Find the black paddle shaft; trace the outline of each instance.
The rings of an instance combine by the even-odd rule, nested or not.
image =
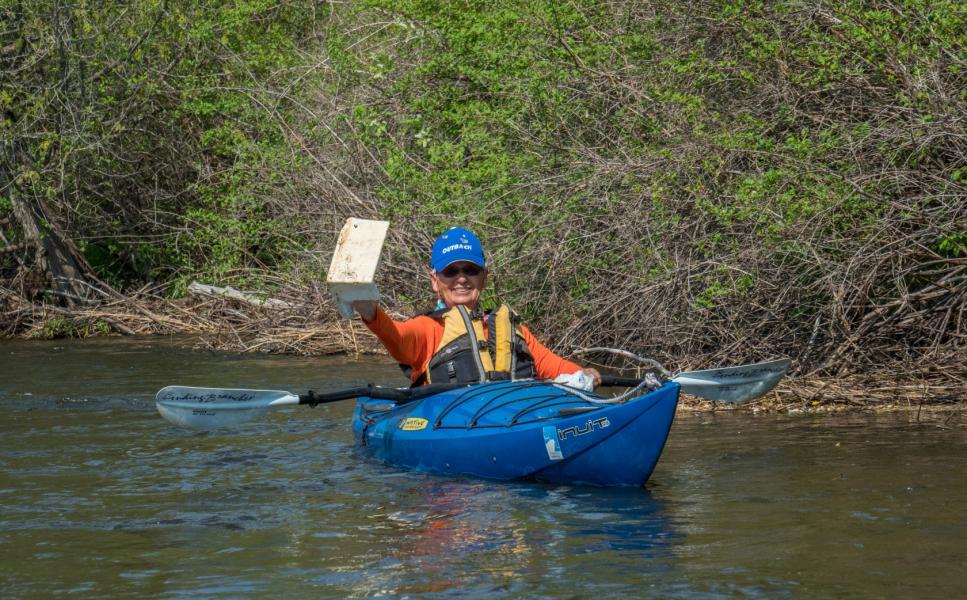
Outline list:
[[[299,404],[315,405],[362,397],[393,401],[401,404],[413,401],[442,392],[465,387],[469,384],[432,384],[415,388],[391,388],[369,385],[329,393],[317,394],[310,390],[307,394],[299,395]]]
[[[362,397],[396,402],[400,404],[411,402],[429,396],[443,392],[466,387],[472,384],[460,383],[440,383],[426,385],[415,388],[395,388],[376,386],[371,384],[354,388],[327,393],[318,394],[310,390],[305,394],[299,396],[299,404],[314,406],[321,404]],[[637,378],[628,378],[609,376],[602,376],[601,385],[613,387],[637,387],[643,379]]]
[[[644,380],[640,378],[616,377],[614,376],[602,376],[600,385],[604,387],[636,387]]]

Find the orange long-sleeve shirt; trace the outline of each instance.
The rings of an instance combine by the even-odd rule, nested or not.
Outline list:
[[[427,316],[418,316],[403,322],[394,321],[378,306],[373,321],[362,321],[374,333],[395,360],[412,368],[412,381],[417,381],[424,372],[429,361],[439,346],[444,330],[444,319]],[[556,355],[537,340],[525,326],[521,325],[521,335],[534,359],[536,377],[551,379],[563,374],[569,374],[581,370],[580,366]],[[486,321],[484,327],[487,336]]]

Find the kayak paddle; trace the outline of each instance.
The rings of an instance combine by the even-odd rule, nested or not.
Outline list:
[[[397,389],[370,385],[322,394],[311,392],[299,396],[288,391],[169,386],[159,391],[156,396],[156,405],[159,412],[165,419],[179,426],[198,429],[209,429],[237,425],[262,415],[276,407],[288,405],[314,405],[361,397],[366,397],[404,403],[442,392],[463,387],[468,384],[434,384],[416,388]]]
[[[165,419],[179,426],[198,429],[209,429],[237,425],[262,415],[278,406],[307,404],[312,405],[362,397],[405,403],[446,391],[463,387],[468,384],[432,384],[416,388],[397,389],[370,385],[322,394],[311,392],[300,396],[287,391],[169,386],[159,391],[156,396],[157,409]],[[711,400],[735,403],[754,399],[772,390],[790,366],[788,358],[749,365],[680,373],[671,379],[682,387],[687,393]],[[641,383],[641,379],[602,376],[602,385],[634,387]]]
[[[752,364],[687,372],[683,372],[671,378],[671,381],[678,383],[683,391],[689,394],[710,400],[731,403],[745,402],[761,396],[773,389],[785,374],[790,366],[790,359],[779,359]],[[602,376],[602,386],[616,386],[633,387],[640,383],[641,379]]]

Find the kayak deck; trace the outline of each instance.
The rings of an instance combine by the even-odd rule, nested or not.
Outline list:
[[[679,385],[672,383],[619,404],[604,404],[593,401],[594,396],[580,393],[565,386],[536,381],[482,383],[402,404],[360,398],[353,417],[353,429],[362,446],[376,458],[393,465],[427,472],[469,475],[501,480],[530,479],[566,483],[630,486],[643,485],[655,467],[672,423],[679,393]]]

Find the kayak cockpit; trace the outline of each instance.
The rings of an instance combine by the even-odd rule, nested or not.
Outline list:
[[[434,406],[431,427],[435,429],[469,429],[495,427],[510,427],[595,411],[606,405],[594,403],[594,397],[566,386],[533,380],[479,384],[439,394],[416,402],[431,402]],[[366,421],[368,417],[381,418],[386,413],[411,404],[362,399],[359,405],[360,417]]]

